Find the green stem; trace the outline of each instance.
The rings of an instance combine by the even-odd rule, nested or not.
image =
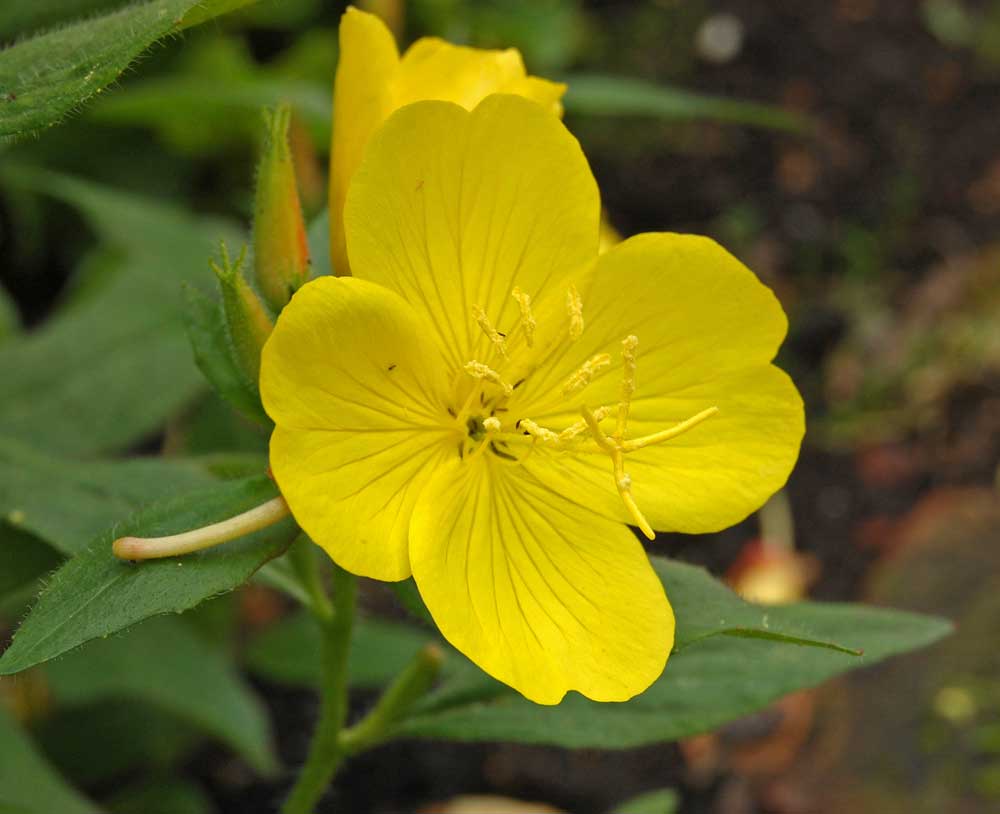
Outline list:
[[[282,809],[282,814],[312,814],[315,805],[325,792],[347,754],[338,740],[347,716],[348,707],[347,682],[348,657],[355,610],[357,578],[333,564],[333,616],[326,619],[317,616],[323,632],[322,654],[323,662],[323,681],[320,719],[315,730],[306,763]]]
[[[324,585],[318,557],[319,548],[303,533],[293,542],[288,555],[291,565],[300,584],[308,597],[308,608],[322,621],[330,621],[334,615],[334,610]]]
[[[441,648],[434,644],[428,644],[421,649],[407,667],[400,673],[363,720],[340,734],[340,743],[345,753],[352,755],[379,744],[392,735],[392,726],[404,717],[416,701],[423,697],[433,685],[439,673],[444,657]]]

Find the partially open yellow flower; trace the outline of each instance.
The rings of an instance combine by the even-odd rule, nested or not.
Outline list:
[[[449,102],[419,102],[397,111],[374,137],[348,195],[345,222],[354,278],[322,278],[304,285],[283,311],[262,355],[261,393],[276,426],[270,448],[272,472],[297,521],[344,569],[381,580],[400,580],[412,575],[443,636],[486,671],[538,703],[557,703],[571,688],[595,700],[622,701],[644,690],[660,675],[672,647],[674,622],[670,605],[639,541],[627,526],[708,533],[743,519],[784,483],[795,461],[803,430],[802,404],[792,381],[770,362],[787,329],[784,314],[771,292],[737,260],[707,238],[670,234],[641,234],[598,256],[599,195],[578,142],[552,113],[521,97],[494,94],[470,112]]]
[[[329,206],[331,259],[335,274],[350,274],[343,224],[343,210],[351,178],[360,164],[370,137],[386,118],[399,107],[419,100],[445,100],[472,110],[486,95],[500,92],[526,96],[561,114],[560,101],[566,86],[527,75],[521,55],[516,49],[486,50],[453,45],[439,38],[429,37],[419,39],[400,57],[391,32],[377,16],[349,7],[343,16],[340,27],[340,51],[334,91],[334,126],[332,139]]]

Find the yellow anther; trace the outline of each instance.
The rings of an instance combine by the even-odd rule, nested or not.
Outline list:
[[[505,337],[498,332],[491,323],[484,310],[478,305],[472,305],[472,313],[474,318],[484,333],[490,340],[503,357],[507,358],[507,350]]]
[[[534,335],[537,325],[531,309],[531,299],[529,295],[521,290],[519,287],[515,287],[512,292],[512,297],[517,301],[520,308],[521,319],[521,323],[525,336],[525,340],[528,347],[533,347],[534,341]]]
[[[694,416],[667,429],[645,436],[620,442],[623,452],[630,452],[674,438],[691,429],[719,412],[719,407],[713,406],[702,411]]]
[[[603,353],[594,356],[588,360],[576,371],[568,377],[562,388],[563,395],[568,396],[583,390],[593,379],[595,375],[610,365],[610,355]]]
[[[621,441],[625,433],[630,410],[631,398],[636,389],[636,352],[638,344],[638,338],[634,335],[629,335],[622,342],[623,378],[621,390],[621,400],[618,406],[618,416],[615,437]]]
[[[500,374],[488,366],[477,361],[473,360],[465,364],[464,369],[466,373],[476,379],[488,381],[500,387],[503,391],[505,395],[509,397],[513,392],[513,387],[501,379]]]
[[[500,433],[502,428],[501,420],[493,416],[483,419],[483,426],[486,432],[491,435]]]
[[[586,420],[580,420],[571,425],[559,433],[558,437],[561,442],[568,442],[574,440],[580,435],[588,430],[588,426]],[[604,406],[596,409],[592,411],[597,421],[600,422],[609,416],[612,412],[612,408]]]
[[[568,315],[570,320],[569,333],[571,340],[576,340],[581,336],[584,328],[583,307],[582,299],[575,285],[571,285],[567,291],[566,303]]]
[[[522,430],[530,435],[534,439],[543,443],[558,444],[559,440],[559,434],[551,430],[541,426],[529,419],[524,419],[519,422],[518,427]]]

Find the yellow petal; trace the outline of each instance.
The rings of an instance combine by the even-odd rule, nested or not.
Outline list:
[[[399,61],[398,52],[392,34],[377,16],[349,7],[342,17],[339,34],[340,50],[335,82],[333,113],[335,126],[332,133],[329,212],[331,233],[330,242],[331,258],[335,274],[348,274],[349,270],[342,222],[344,203],[351,177],[359,164],[371,135],[392,109],[390,85]]]
[[[497,330],[504,331],[517,320],[518,306],[510,295],[515,284],[534,298],[559,285],[562,279],[590,262],[597,252],[599,201],[597,187],[578,143],[558,119],[532,103],[514,95],[489,96],[472,113],[446,102],[420,102],[398,110],[375,135],[352,185],[344,215],[353,273],[396,291],[430,320],[454,368],[478,357],[490,344],[470,314],[470,306],[479,305]]]
[[[455,45],[433,36],[417,40],[403,55],[393,86],[393,108],[424,100],[449,101],[471,110],[490,94],[507,93],[525,96],[547,107],[555,114],[561,113],[560,99],[565,91],[564,85],[527,75],[520,53],[515,49],[487,50]]]
[[[430,483],[414,510],[410,539],[410,553],[414,577],[423,598],[444,636],[481,668],[537,703],[557,704],[570,689],[598,701],[623,701],[645,690],[661,674],[673,644],[674,622],[671,607],[642,547],[623,524],[600,517],[550,491],[520,468],[486,459],[476,464],[448,463]]]
[[[672,440],[627,454],[624,463],[636,501],[654,529],[695,533],[715,531],[742,520],[784,484],[796,460],[804,430],[803,404],[790,378],[770,363],[787,329],[786,317],[773,294],[743,265],[708,238],[667,234],[649,234],[632,238],[606,253],[578,283],[584,308],[585,330],[570,352],[553,356],[530,376],[510,405],[511,415],[527,417],[556,430],[579,420],[581,403],[594,408],[619,402],[622,378],[621,343],[628,334],[638,336],[637,383],[625,438],[633,438],[664,430],[708,408],[718,407],[719,413]],[[539,447],[524,465],[550,487],[612,517],[630,518],[617,494],[608,455],[555,453]],[[565,398],[560,387],[581,361],[604,352],[615,361],[578,394]],[[610,435],[616,428],[614,413],[601,426]]]
[[[404,105],[421,100],[451,101],[471,110],[489,94],[506,93],[521,95],[536,102],[557,115],[562,115],[561,98],[566,89],[565,85],[527,75],[521,56],[516,49],[486,50],[453,45],[437,38],[423,38],[414,43],[400,59],[391,32],[377,16],[349,7],[342,19],[340,31],[340,54],[335,83],[333,133],[331,151],[330,196],[331,256],[335,274],[350,274],[342,216],[347,191],[372,133],[392,111]]]
[[[409,519],[419,491],[437,465],[448,455],[456,456],[454,430],[444,427],[440,417],[446,418],[441,355],[417,314],[394,294],[368,282],[346,278],[323,277],[304,285],[282,312],[263,352],[260,384],[264,407],[276,424],[269,449],[272,473],[297,522],[336,562],[353,573],[384,580],[401,580],[410,575],[407,542]]]

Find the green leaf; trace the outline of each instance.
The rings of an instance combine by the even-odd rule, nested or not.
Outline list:
[[[104,15],[65,26],[16,43],[0,52],[0,139],[21,136],[51,126],[116,80],[142,52],[164,37],[246,4],[252,0],[149,0]]]
[[[154,615],[188,610],[208,598],[230,591],[243,583],[267,561],[281,554],[298,531],[290,519],[235,541],[180,558],[149,561],[137,564],[122,562],[111,554],[111,543],[123,535],[156,536],[176,533],[223,520],[276,497],[277,489],[267,477],[260,477],[221,484],[189,495],[162,500],[103,533],[55,573],[0,659],[0,675],[15,673],[70,651],[86,641],[120,631]]]
[[[564,78],[568,86],[563,102],[567,114],[614,116],[644,116],[678,120],[711,120],[788,131],[805,131],[809,124],[799,115],[763,104],[704,95],[661,84],[657,84],[637,79],[598,75],[578,75]]]
[[[202,465],[190,461],[153,458],[84,462],[61,459],[35,451],[22,443],[0,436],[0,514],[11,524],[35,534],[67,556],[78,552],[99,533],[144,505],[163,497],[208,486],[217,482]]]
[[[62,559],[50,546],[31,534],[4,523],[0,522],[0,596],[5,598],[11,593],[22,590],[43,575],[54,569]],[[6,475],[0,463],[0,481]]]
[[[677,792],[671,789],[661,789],[639,795],[614,807],[612,814],[674,814],[678,809],[680,802]]]
[[[59,23],[64,23],[85,15],[124,5],[125,0],[35,0],[29,3],[7,3],[0,7],[0,38],[7,39],[16,34],[20,35]]]
[[[204,391],[204,381],[193,362],[184,329],[184,309],[181,282],[210,282],[207,260],[221,238],[239,240],[239,234],[223,221],[193,218],[159,202],[51,173],[5,165],[0,170],[4,182],[53,196],[81,210],[107,246],[116,250],[121,257],[117,273],[103,285],[101,296],[88,297],[31,334],[0,345],[0,381],[4,381],[4,397],[0,401],[0,425],[5,433],[39,448],[67,455],[84,456],[125,449],[162,428],[164,421]]]
[[[317,624],[310,614],[302,612],[271,625],[251,641],[245,653],[246,665],[256,676],[279,683],[307,687],[317,686],[321,678],[320,650],[321,638]],[[434,639],[433,634],[405,625],[379,620],[361,618],[356,624],[352,640],[349,664],[349,680],[352,686],[374,688],[385,686],[404,668],[427,642]]]
[[[812,630],[805,618],[799,620],[797,613],[789,614],[789,607],[766,607],[747,603],[702,568],[658,557],[650,557],[651,561],[666,590],[677,617],[674,651],[679,651],[703,639],[719,635],[766,639],[797,645],[830,649],[854,656],[860,656],[861,652],[848,642],[829,637],[821,630]]]
[[[246,378],[241,374],[231,351],[231,344],[227,335],[226,322],[221,303],[208,297],[192,287],[186,286],[185,291],[187,301],[186,320],[187,333],[198,367],[217,393],[247,417],[269,427],[274,425],[263,409],[259,395],[246,384]]]
[[[45,670],[52,692],[59,704],[79,706],[120,697],[132,698],[153,704],[219,739],[241,754],[259,772],[273,772],[276,766],[268,720],[260,703],[220,651],[202,640],[178,618],[162,617],[149,620],[121,635],[92,641],[69,655],[48,664]]]
[[[8,715],[3,705],[0,705],[0,814],[98,814],[98,809],[68,786],[36,750],[28,738]]]
[[[207,794],[195,783],[179,778],[163,778],[141,783],[118,792],[106,805],[111,814],[211,814],[216,810]]]
[[[537,706],[508,691],[487,703],[454,703],[462,698],[445,685],[427,698],[412,718],[403,722],[396,733],[401,736],[434,737],[466,741],[499,740],[555,745],[570,748],[626,748],[682,738],[708,730],[763,707],[784,694],[815,685],[835,675],[933,642],[950,632],[950,624],[938,618],[864,606],[805,603],[780,607],[758,607],[745,603],[698,568],[653,557],[654,565],[670,595],[677,619],[677,646],[662,677],[646,692],[624,704],[599,704],[572,693],[557,707]],[[852,655],[848,649],[863,651],[863,656]]]
[[[284,103],[290,103],[317,144],[329,144],[331,128],[331,101],[329,88],[320,83],[300,79],[260,76],[220,76],[207,83],[204,78],[183,76],[157,78],[134,83],[121,93],[103,99],[89,112],[95,119],[109,124],[154,127],[172,133],[188,121],[197,134],[214,125],[214,129],[235,130],[249,141],[260,130],[260,109]]]
[[[165,772],[189,758],[203,740],[202,736],[188,724],[157,707],[127,698],[119,698],[81,707],[64,707],[34,724],[33,731],[41,749],[63,775],[79,786],[111,788],[126,775],[136,776],[141,772]],[[0,680],[17,681],[19,678]]]

